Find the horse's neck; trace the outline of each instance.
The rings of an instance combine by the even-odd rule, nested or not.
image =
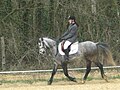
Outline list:
[[[49,43],[50,47],[54,47],[56,44],[56,42],[54,41],[50,42]]]
[[[54,56],[56,53],[56,41],[55,41],[51,39],[47,38],[45,39],[49,46],[51,52]]]
[[[51,47],[55,46],[56,44],[57,43],[53,40],[48,38],[44,38],[50,46]]]

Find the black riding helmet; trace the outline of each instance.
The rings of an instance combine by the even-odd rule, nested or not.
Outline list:
[[[70,16],[69,15],[68,20],[72,19],[70,20],[75,20],[75,16]]]

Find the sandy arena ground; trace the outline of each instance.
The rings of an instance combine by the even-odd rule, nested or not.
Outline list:
[[[40,83],[37,83],[29,85],[20,84],[18,85],[2,85],[0,86],[0,90],[120,90],[120,79],[116,79],[114,80],[110,80],[109,84],[108,82],[107,84],[105,81],[101,80],[93,80],[86,82],[86,84],[75,83],[71,82],[65,82],[61,81],[58,83],[51,85],[52,86],[46,85],[40,85]]]
[[[69,81],[70,80],[65,79],[61,79],[61,78],[65,78],[63,74],[60,73],[55,76],[55,79],[59,80],[57,81],[53,81],[53,84],[51,85],[47,85],[47,81],[43,80],[44,81],[33,82],[32,84],[26,83],[17,83],[19,82],[15,83],[4,83],[1,85],[0,86],[0,90],[120,90],[120,79],[117,79],[109,78],[109,82],[107,83],[105,80],[101,79],[99,72],[95,72],[93,73],[92,73],[88,76],[95,78],[100,78],[98,79],[93,79],[89,81],[87,80],[85,84],[81,84],[81,80],[79,78],[77,81],[77,83]],[[32,76],[30,75],[1,75],[2,80],[16,80],[35,79],[42,78],[48,80],[48,79],[50,76],[50,74],[32,74]],[[120,74],[116,72],[111,73],[109,72],[106,73],[108,77],[113,76],[120,76]],[[83,74],[81,74],[70,72],[72,74],[78,78],[83,76]]]

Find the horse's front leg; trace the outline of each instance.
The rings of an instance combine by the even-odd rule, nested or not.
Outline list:
[[[72,81],[77,82],[75,77],[72,77],[68,74],[67,63],[62,63],[62,65],[63,71],[65,76],[69,78],[68,79]]]
[[[48,85],[51,85],[53,81],[53,78],[57,71],[58,66],[59,65],[55,63],[54,66],[51,76],[48,82]]]

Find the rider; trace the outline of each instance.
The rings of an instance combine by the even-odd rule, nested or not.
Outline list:
[[[60,43],[62,41],[63,41],[65,45],[66,41],[68,41],[72,43],[68,45],[67,49],[64,49],[65,56],[65,60],[69,61],[67,60],[69,60],[69,55],[70,47],[76,40],[77,42],[77,33],[78,29],[77,31],[78,27],[78,24],[76,22],[75,16],[69,16],[68,19],[67,31],[59,38]]]

